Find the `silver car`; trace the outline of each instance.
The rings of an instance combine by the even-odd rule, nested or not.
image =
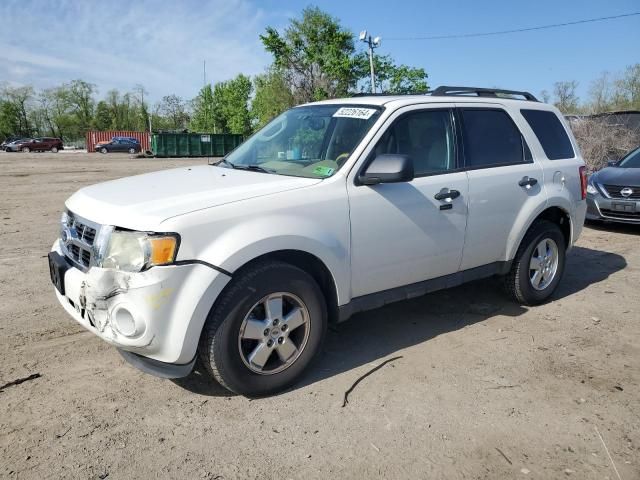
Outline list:
[[[613,162],[607,167],[590,176],[587,191],[587,203],[588,207],[586,219],[593,221],[608,221],[640,224],[640,146],[638,148],[630,152],[618,162]]]

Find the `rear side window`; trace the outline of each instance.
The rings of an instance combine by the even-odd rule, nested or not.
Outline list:
[[[509,115],[501,109],[461,109],[463,124],[464,151],[466,166],[472,168],[478,168],[513,164],[531,162],[529,150],[524,141],[522,135]]]
[[[522,109],[521,113],[529,124],[539,140],[548,159],[552,160],[573,158],[575,155],[569,138],[563,126],[555,113],[548,111]]]

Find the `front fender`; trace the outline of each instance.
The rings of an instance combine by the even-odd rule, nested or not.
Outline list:
[[[202,259],[232,273],[255,258],[273,252],[285,250],[298,250],[315,256],[327,267],[333,279],[337,292],[339,305],[347,302],[350,285],[349,255],[347,238],[339,238],[334,230],[325,228],[312,220],[300,218],[299,216],[276,215],[265,218],[256,218],[248,222],[244,222],[226,230],[211,243],[200,255]]]

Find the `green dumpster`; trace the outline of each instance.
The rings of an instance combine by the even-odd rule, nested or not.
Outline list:
[[[152,134],[151,148],[153,155],[157,157],[221,157],[226,155],[242,143],[243,139],[243,135],[229,134],[187,133],[181,133],[161,132]]]

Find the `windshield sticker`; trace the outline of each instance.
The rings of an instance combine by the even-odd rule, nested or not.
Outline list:
[[[333,115],[333,117],[353,118],[367,120],[378,110],[366,108],[348,107],[340,107]]]
[[[314,174],[324,176],[331,176],[334,171],[334,169],[329,167],[320,165],[315,167],[312,172]]]

